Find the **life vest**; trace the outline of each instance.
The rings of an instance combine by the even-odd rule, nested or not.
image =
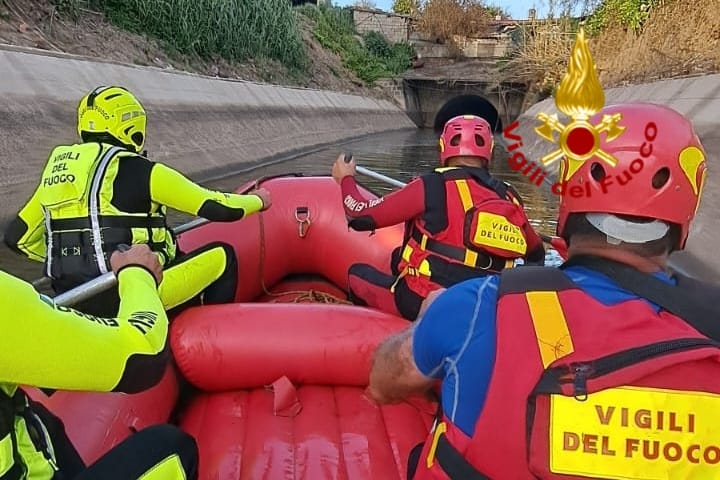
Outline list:
[[[523,229],[526,221],[519,198],[512,194],[507,185],[489,175],[485,169],[462,167],[458,168],[440,168],[423,177],[425,193],[425,213],[420,217],[412,220],[406,225],[404,246],[397,269],[412,290],[424,297],[431,291],[441,287],[447,287],[464,280],[486,274],[499,272],[514,265],[514,260],[524,256],[527,251],[527,241]]]
[[[42,420],[31,407],[31,401],[21,389],[13,389],[6,386],[0,388],[0,480],[49,480],[54,478],[58,469],[53,447],[48,430]]]
[[[662,309],[658,314],[641,298],[608,307],[583,292],[561,270],[539,267],[526,267],[502,272],[497,311],[497,350],[495,366],[485,403],[471,439],[442,416],[425,444],[414,480],[443,479],[481,480],[494,479],[662,479],[720,479],[720,438],[715,432],[720,410],[720,344],[700,333],[685,320]]]
[[[112,204],[114,181],[122,157],[135,154],[122,148],[98,143],[86,143],[67,146],[59,146],[51,154],[44,170],[36,193],[44,210],[47,239],[46,275],[69,287],[82,283],[109,271],[109,257],[119,244],[146,243],[153,250],[162,254],[162,262],[166,264],[175,257],[176,251],[175,239],[166,225],[165,207],[152,202],[148,212],[130,213],[121,211]]]

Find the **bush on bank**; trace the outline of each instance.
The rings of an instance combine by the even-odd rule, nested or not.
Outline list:
[[[299,8],[300,12],[312,20],[315,24],[314,35],[324,47],[340,55],[345,66],[357,74],[360,79],[370,84],[381,78],[394,77],[411,67],[414,52],[412,47],[405,43],[389,43],[382,34],[375,32],[369,32],[361,37],[355,31],[351,11],[337,7],[306,5]]]
[[[52,0],[61,8],[75,14],[81,8],[90,8],[104,12],[109,20],[119,27],[130,31],[155,37],[177,52],[206,58],[217,56],[233,61],[241,62],[251,59],[265,58],[278,60],[291,70],[305,72],[308,66],[308,60],[295,12],[289,0],[59,0]]]
[[[705,0],[701,2],[689,2],[677,0],[602,0],[594,11],[585,19],[584,26],[591,35],[590,48],[599,72],[601,83],[605,88],[628,82],[637,83],[696,74],[720,72],[720,17],[717,13],[720,8],[720,0]],[[577,19],[561,18],[550,22],[538,22],[520,29],[518,48],[507,67],[517,79],[527,82],[544,95],[550,95],[564,74],[576,33],[581,24]]]

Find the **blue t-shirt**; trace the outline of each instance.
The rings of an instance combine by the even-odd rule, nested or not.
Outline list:
[[[444,380],[441,391],[444,414],[469,437],[473,434],[475,424],[482,410],[494,366],[496,343],[496,309],[499,274],[469,280],[453,286],[435,300],[415,325],[413,337],[413,353],[415,364],[424,375]],[[573,266],[563,270],[584,292],[604,304],[609,306],[638,297],[615,284],[609,277],[581,266]],[[654,276],[674,284],[674,280],[661,271]],[[648,302],[658,311],[658,306]]]

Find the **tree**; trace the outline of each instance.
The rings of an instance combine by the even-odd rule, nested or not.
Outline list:
[[[393,12],[398,14],[409,15],[413,15],[417,13],[419,9],[419,0],[394,0],[392,8]]]

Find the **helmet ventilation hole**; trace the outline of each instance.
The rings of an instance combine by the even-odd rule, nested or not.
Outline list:
[[[483,146],[485,145],[485,141],[483,137],[479,135],[476,134],[475,137],[475,141],[478,146]]]
[[[590,173],[592,177],[595,181],[600,181],[608,175],[605,169],[601,164],[597,162],[593,162],[590,169]]]
[[[670,171],[668,167],[663,167],[657,171],[654,175],[652,179],[652,184],[653,188],[657,189],[661,188],[667,184],[670,178]]]
[[[461,140],[461,135],[455,135],[450,141],[450,145],[453,146],[457,146],[460,144]]]
[[[136,143],[137,145],[141,145],[142,144],[144,139],[144,135],[140,132],[136,132],[131,135],[131,137],[132,141]]]

